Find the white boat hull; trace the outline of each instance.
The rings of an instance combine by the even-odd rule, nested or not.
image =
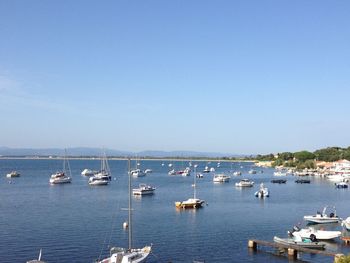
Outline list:
[[[316,236],[316,239],[321,240],[328,240],[336,238],[341,236],[341,232],[339,231],[331,231],[315,230],[311,228],[307,228],[309,229],[301,229],[300,231],[296,231],[292,233],[293,236],[303,238],[310,238],[310,237],[312,234]]]

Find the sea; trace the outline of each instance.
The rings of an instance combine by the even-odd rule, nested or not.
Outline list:
[[[288,262],[287,258],[272,248],[260,247],[256,253],[247,248],[248,240],[254,238],[272,242],[274,236],[287,237],[287,231],[297,224],[304,226],[303,216],[314,214],[327,205],[336,207],[337,214],[343,218],[350,216],[350,189],[336,189],[332,183],[322,178],[310,177],[311,184],[295,184],[296,176],[286,176],[287,184],[271,184],[274,177],[272,168],[257,168],[250,162],[222,162],[218,168],[217,162],[192,161],[192,165],[197,164],[197,172],[201,172],[205,166],[214,167],[216,172],[202,174],[204,178],[196,179],[197,197],[206,201],[206,205],[202,209],[190,210],[175,209],[174,201],[184,201],[193,196],[194,176],[168,176],[169,164],[176,170],[180,170],[189,165],[189,161],[152,161],[138,160],[141,169],[152,169],[153,172],[144,177],[132,178],[132,186],[136,187],[143,182],[157,188],[153,196],[132,197],[133,248],[152,244],[152,254],[148,257],[147,262]],[[128,164],[126,160],[108,160],[113,178],[108,186],[89,186],[87,177],[81,175],[82,170],[86,168],[96,170],[100,169],[100,159],[69,160],[72,176],[72,183],[63,185],[49,185],[49,176],[62,169],[63,159],[0,159],[0,263],[23,262],[38,258],[39,250],[42,249],[42,260],[51,263],[61,262],[90,263],[108,256],[110,248],[114,246],[128,247],[128,231],[121,225],[128,220]],[[313,254],[300,254],[296,262],[333,262],[334,258]],[[333,252],[349,254],[350,248],[338,239],[327,243],[326,249]],[[270,190],[270,198],[259,199],[254,196],[261,182]],[[242,189],[235,187],[235,183],[244,178],[254,179],[255,187]],[[232,176],[229,183],[213,183],[214,173],[224,173]],[[344,236],[350,234],[339,225],[322,225],[326,229],[343,231]],[[22,175],[18,178],[7,179],[5,175],[15,169]],[[231,171],[242,171],[242,176],[233,176]],[[255,169],[257,174],[248,174],[249,169]],[[131,165],[135,168],[136,162],[132,160]]]

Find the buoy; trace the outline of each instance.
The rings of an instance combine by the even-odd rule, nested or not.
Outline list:
[[[128,228],[128,222],[124,222],[123,225],[124,230],[125,229]]]

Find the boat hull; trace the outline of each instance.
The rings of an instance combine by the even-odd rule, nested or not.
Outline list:
[[[280,238],[276,236],[273,239],[275,243],[277,243],[285,245],[295,245],[306,248],[314,249],[318,249],[322,250],[326,248],[325,247],[326,244],[318,242],[310,242],[296,241],[291,238]]]

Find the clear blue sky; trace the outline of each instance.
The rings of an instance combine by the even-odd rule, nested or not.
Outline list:
[[[350,1],[279,1],[244,0],[240,1],[125,1],[34,1],[1,0],[0,8],[0,146],[19,147],[73,147],[77,146],[100,147],[134,151],[149,150],[186,150],[237,153],[265,153],[285,151],[310,150],[328,146],[350,146]]]

